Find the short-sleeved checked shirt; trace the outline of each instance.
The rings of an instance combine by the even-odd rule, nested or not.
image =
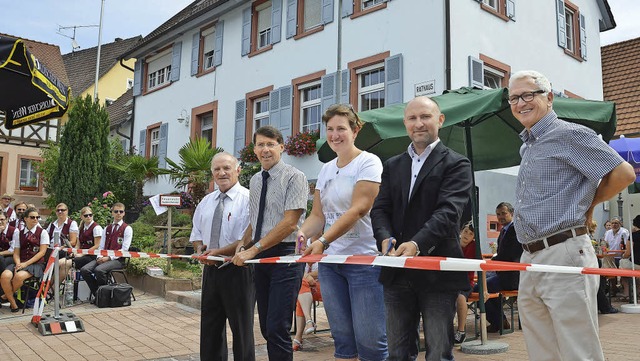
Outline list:
[[[292,166],[281,161],[268,170],[270,176],[267,182],[267,193],[262,230],[262,238],[272,230],[282,219],[286,210],[306,209],[309,190],[306,176],[299,170]],[[262,172],[258,172],[250,179],[250,222],[253,230],[251,239],[255,239],[255,231],[257,220],[262,183]],[[296,232],[292,232],[289,236],[282,240],[283,243],[295,243]],[[304,212],[297,223],[299,228],[304,220]]]
[[[555,111],[551,111],[532,127],[530,132],[525,129],[520,135],[524,143],[520,151],[522,158],[516,186],[515,225],[518,240],[522,243],[526,243],[549,236],[562,230],[585,224],[585,214],[593,200],[600,180],[624,160],[594,132],[586,127],[558,119]]]

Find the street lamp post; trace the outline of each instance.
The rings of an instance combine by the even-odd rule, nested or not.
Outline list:
[[[101,0],[101,8],[99,28],[98,44],[97,51],[96,69],[95,73],[94,94],[93,99],[94,97],[94,102],[97,102],[98,92],[99,69],[100,65],[101,47],[101,40],[103,20],[104,6],[105,0]]]

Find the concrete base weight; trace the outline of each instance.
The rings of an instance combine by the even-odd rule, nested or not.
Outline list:
[[[640,312],[640,304],[624,304],[620,306],[620,311],[623,313],[630,313],[639,314]]]
[[[491,341],[488,341],[483,345],[480,340],[475,340],[473,341],[465,342],[461,344],[461,350],[463,353],[481,355],[487,355],[508,352],[509,346],[507,343]]]

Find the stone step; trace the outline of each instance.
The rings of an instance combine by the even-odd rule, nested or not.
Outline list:
[[[200,289],[195,291],[167,291],[165,297],[167,301],[179,303],[192,308],[200,310],[201,306],[201,293]]]

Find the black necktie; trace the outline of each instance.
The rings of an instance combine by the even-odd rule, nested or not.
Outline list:
[[[499,248],[502,241],[506,232],[507,228],[505,227],[503,227],[500,232],[497,243],[498,248]]]
[[[255,233],[254,238],[254,242],[258,242],[261,238],[261,234],[265,208],[266,200],[267,185],[267,181],[270,175],[267,171],[262,171],[262,186],[259,204],[258,214],[257,219]]]

